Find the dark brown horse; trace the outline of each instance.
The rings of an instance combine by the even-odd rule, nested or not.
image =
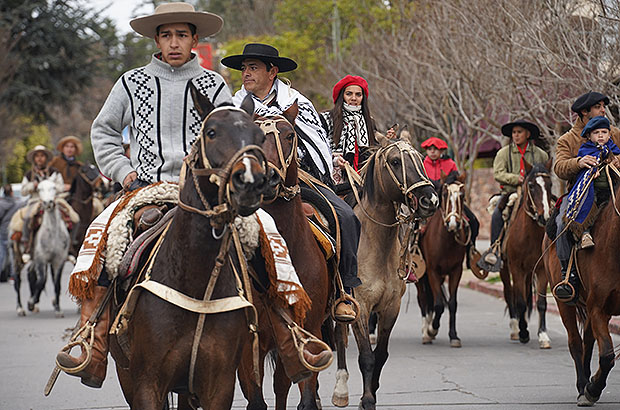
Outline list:
[[[69,192],[70,196],[69,203],[79,216],[80,220],[77,225],[72,228],[71,233],[71,254],[76,255],[83,241],[87,229],[94,218],[96,217],[94,203],[95,193],[102,182],[101,177],[97,168],[89,164],[85,164],[80,167]]]
[[[399,206],[404,205],[409,208],[412,216],[423,218],[431,216],[435,211],[438,204],[438,198],[424,171],[421,155],[406,141],[397,139],[389,140],[380,139],[382,146],[370,157],[362,171],[363,183],[360,201],[354,209],[362,225],[358,256],[358,275],[363,284],[354,289],[354,296],[361,306],[358,319],[352,326],[359,352],[359,365],[363,381],[363,393],[360,404],[361,409],[375,409],[381,371],[387,360],[389,338],[400,310],[401,298],[405,290],[405,283],[398,275],[400,260],[399,225]],[[348,373],[345,354],[347,333],[345,325],[337,324],[335,330],[338,353],[338,369],[332,402],[342,408],[348,404]],[[369,338],[368,319],[371,312],[378,312],[378,334],[376,348],[372,350]]]
[[[440,212],[436,212],[430,219],[420,241],[421,250],[426,264],[426,273],[416,284],[418,292],[418,301],[423,317],[423,344],[432,343],[438,332],[441,316],[447,303],[450,315],[449,329],[450,347],[461,347],[461,342],[457,335],[456,327],[457,293],[459,283],[462,275],[463,263],[471,233],[469,226],[464,217],[463,206],[465,199],[465,187],[463,183],[466,177],[464,173],[451,183],[446,183],[446,177],[442,175],[440,193]],[[447,301],[444,294],[443,285],[446,277],[448,278],[449,294]]]
[[[251,98],[244,100],[241,108],[223,107],[216,109],[194,89],[195,105],[204,120],[200,135],[188,159],[184,183],[181,187],[178,208],[173,217],[150,270],[150,279],[201,302],[212,288],[211,301],[217,301],[228,297],[237,298],[241,290],[238,275],[242,263],[231,242],[225,240],[232,229],[231,222],[235,215],[249,215],[257,209],[268,186],[260,146],[264,141],[264,133],[252,122],[253,104]],[[141,291],[126,331],[129,348],[126,356],[117,336],[111,336],[111,347],[123,393],[132,409],[162,409],[167,393],[181,386],[187,387],[204,409],[228,409],[232,405],[236,371],[241,359],[242,350],[250,336],[246,309],[236,309],[202,316],[171,303],[149,292]],[[204,321],[201,331],[196,330],[202,317]],[[214,282],[209,281],[213,276],[219,278]]]
[[[267,136],[263,147],[266,157],[270,164],[280,175],[282,179],[277,198],[272,202],[261,207],[273,217],[279,232],[286,241],[293,265],[305,290],[312,302],[312,308],[308,310],[303,327],[314,335],[320,335],[321,325],[326,317],[330,282],[325,258],[315,239],[302,208],[301,196],[299,192],[298,172],[296,151],[297,137],[292,125],[297,113],[297,106],[295,105],[280,116],[261,118],[255,120]],[[257,384],[252,373],[252,358],[250,346],[247,344],[238,374],[243,394],[249,402],[247,409],[267,409],[263,396],[262,384]],[[255,291],[254,300],[259,316],[260,361],[261,379],[263,375],[265,355],[276,348],[275,342],[265,304],[270,302]],[[291,383],[284,370],[281,358],[276,356],[273,384],[276,400],[276,409],[286,410],[287,406],[287,398]],[[300,383],[301,400],[297,408],[305,410],[317,409],[317,373],[313,373],[312,377]]]
[[[568,334],[568,347],[575,366],[577,377],[576,386],[579,394],[577,401],[578,406],[591,406],[599,399],[606,384],[607,378],[614,364],[614,348],[609,331],[609,322],[612,316],[620,315],[620,265],[618,261],[617,250],[620,246],[620,215],[616,209],[620,209],[620,202],[612,199],[601,211],[591,231],[595,246],[577,251],[576,260],[580,280],[579,299],[576,306],[570,306],[557,300],[557,303],[564,326]],[[554,244],[543,256],[545,269],[552,288],[561,280],[561,268]],[[599,356],[599,368],[591,379],[591,362],[595,340],[598,346]],[[546,234],[541,248],[545,251],[551,242]],[[620,194],[620,188],[615,190],[615,200]],[[568,231],[563,234],[572,234]]]
[[[551,189],[551,178],[550,169],[552,162],[551,158],[546,164],[537,164],[532,167],[526,163],[527,174],[521,188],[521,199],[507,229],[503,255],[504,259],[500,274],[504,288],[504,294],[510,317],[511,339],[525,343],[529,342],[528,320],[532,307],[533,294],[532,289],[532,282],[536,279],[537,299],[536,303],[539,317],[538,335],[539,347],[543,349],[551,348],[550,341],[546,328],[546,312],[547,304],[546,297],[547,281],[542,263],[537,263],[541,256],[540,245],[544,235],[545,226],[555,202]]]

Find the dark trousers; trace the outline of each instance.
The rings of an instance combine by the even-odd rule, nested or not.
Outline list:
[[[475,246],[476,239],[479,233],[480,224],[477,218],[467,205],[463,204],[463,211],[469,222],[471,233],[471,244]]]
[[[331,190],[316,184],[318,189],[328,200],[334,208],[340,225],[341,235],[341,247],[339,269],[343,284],[345,288],[353,288],[358,286],[362,283],[357,276],[357,254],[361,229],[361,224],[350,206],[339,197]]]
[[[504,222],[502,215],[503,210],[496,206],[493,212],[491,220],[491,241],[490,239],[491,244],[495,243],[499,237],[503,228]],[[502,201],[500,199],[500,204]]]

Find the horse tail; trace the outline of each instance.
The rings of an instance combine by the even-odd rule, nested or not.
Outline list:
[[[531,315],[533,308],[533,290],[531,285],[526,288],[526,296],[527,314],[528,319]],[[535,277],[535,275],[532,275],[533,280]]]
[[[578,303],[575,307],[576,316],[578,324],[579,329],[582,337],[583,337],[585,325],[586,322],[588,317],[587,312],[585,305],[580,304]]]

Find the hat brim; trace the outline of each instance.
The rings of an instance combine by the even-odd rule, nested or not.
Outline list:
[[[53,157],[53,155],[51,151],[47,150],[35,150],[28,153],[27,154],[27,161],[31,163],[33,162],[34,155],[38,152],[42,152],[46,155],[47,159],[46,163],[47,162],[49,162]]]
[[[155,39],[157,27],[164,24],[181,23],[189,23],[196,26],[196,34],[201,38],[212,36],[220,31],[223,25],[223,19],[219,16],[215,14],[206,12],[171,12],[151,15],[135,18],[129,22],[134,31],[146,37]]]
[[[515,122],[508,123],[502,126],[501,130],[503,135],[507,137],[512,138],[512,130],[515,126],[519,126],[524,128],[530,131],[530,135],[529,139],[539,139],[540,133],[540,129],[535,124],[523,121],[517,121]]]
[[[76,148],[76,155],[80,155],[81,154],[83,150],[83,146],[81,141],[76,137],[72,136],[66,136],[68,137],[64,137],[58,142],[57,147],[56,146],[57,151],[62,152],[62,150],[65,144],[69,142],[73,142],[75,144]]]
[[[295,70],[298,66],[294,60],[286,57],[277,57],[260,54],[244,54],[240,55],[227,56],[220,61],[225,66],[237,70],[241,70],[242,62],[247,59],[257,59],[265,62],[269,62],[278,67],[279,72],[287,72]]]

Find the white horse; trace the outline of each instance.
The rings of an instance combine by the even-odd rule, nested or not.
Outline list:
[[[38,184],[37,188],[43,211],[43,215],[41,225],[35,235],[32,262],[27,264],[28,278],[32,295],[28,301],[28,310],[38,312],[38,305],[41,293],[45,287],[47,276],[47,267],[50,267],[54,282],[55,296],[53,300],[54,309],[57,317],[63,317],[63,313],[60,309],[59,303],[61,276],[64,263],[67,259],[70,243],[70,236],[66,225],[62,218],[59,208],[56,202],[56,185],[53,181],[46,179]]]

